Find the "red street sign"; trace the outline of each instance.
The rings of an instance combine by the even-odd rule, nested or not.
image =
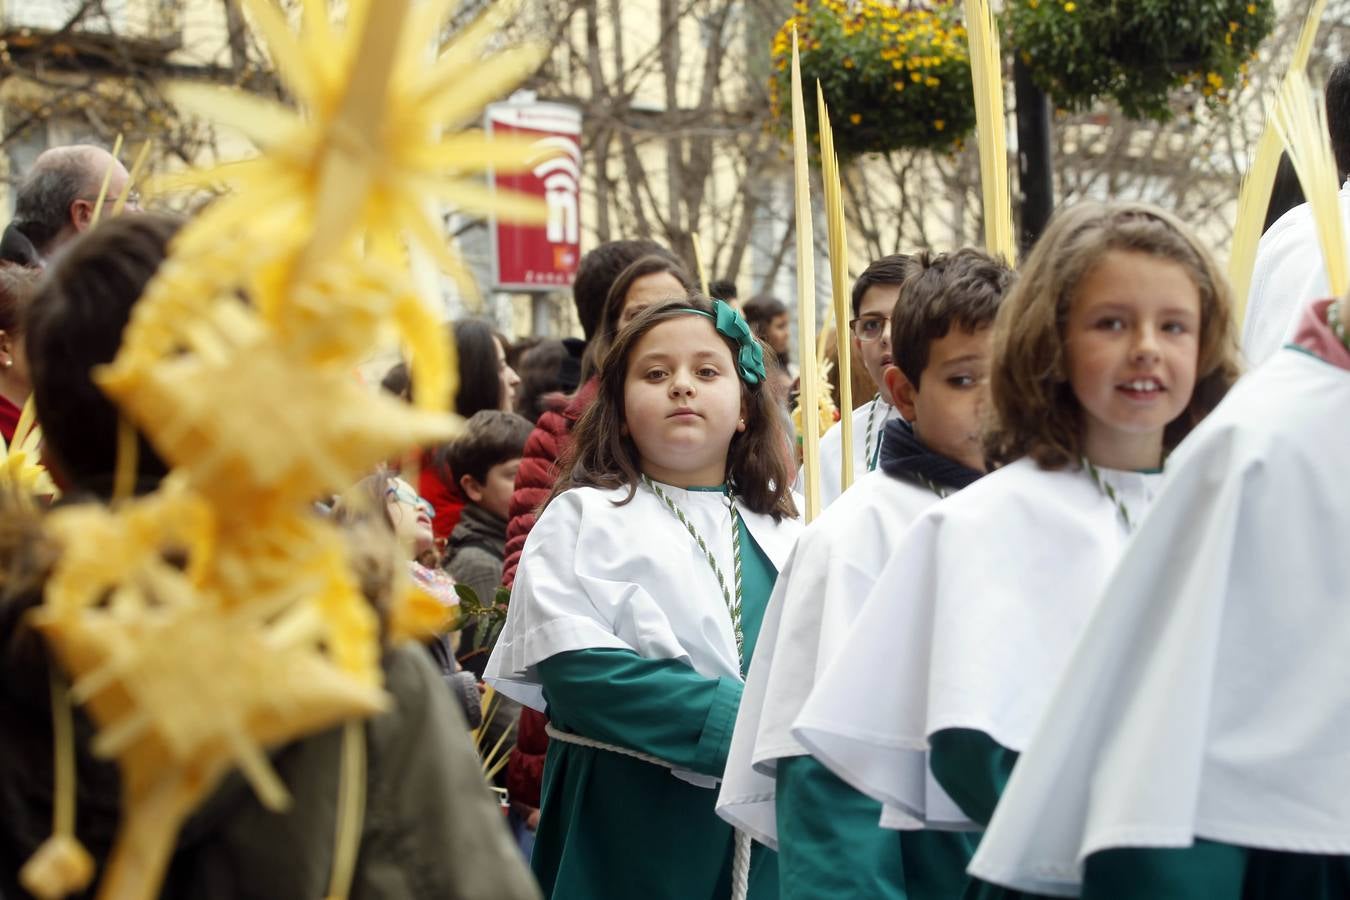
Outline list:
[[[581,114],[578,108],[555,103],[537,102],[520,103],[504,102],[487,106],[485,127],[488,135],[499,134],[537,136],[538,164],[528,171],[512,174],[489,172],[489,183],[496,189],[511,190],[541,198],[549,207],[548,225],[523,225],[501,222],[494,216],[489,220],[493,243],[493,288],[510,291],[548,291],[571,287],[580,256],[580,156]]]

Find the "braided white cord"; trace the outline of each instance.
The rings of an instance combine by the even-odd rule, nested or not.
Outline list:
[[[751,852],[752,844],[750,836],[745,831],[735,830],[734,835],[735,846],[733,859],[732,878],[732,900],[746,900],[748,893],[748,884],[751,860]]]
[[[546,723],[545,732],[551,740],[614,753],[673,770],[675,766],[659,757],[556,729],[550,723]],[[732,889],[731,900],[747,900],[752,843],[749,835],[742,831],[735,829],[732,874]]]
[[[676,766],[655,756],[582,736],[574,733],[560,731],[554,728],[551,723],[547,723],[545,730],[550,739],[579,746],[612,752],[665,768],[673,770]]]

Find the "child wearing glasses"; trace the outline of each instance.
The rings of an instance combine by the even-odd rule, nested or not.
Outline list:
[[[841,494],[842,426],[853,428],[853,470],[857,479],[878,467],[883,432],[888,422],[899,417],[885,386],[883,371],[892,364],[890,349],[890,315],[910,270],[910,257],[902,253],[883,257],[871,263],[855,282],[852,293],[853,319],[851,323],[853,353],[861,359],[876,390],[875,396],[851,412],[843,411],[841,418],[820,440],[820,491],[822,506],[827,506]],[[798,487],[803,483],[799,472]]]

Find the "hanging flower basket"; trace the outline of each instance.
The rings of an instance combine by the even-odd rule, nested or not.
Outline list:
[[[1011,32],[1011,43],[1031,71],[1033,79],[1062,109],[1081,111],[1112,98],[1129,118],[1168,121],[1174,116],[1178,90],[1188,90],[1214,108],[1226,103],[1234,90],[1245,83],[1247,64],[1274,26],[1274,0],[1133,0],[1108,3],[1086,0],[1009,0],[1004,12]]]
[[[774,73],[769,87],[774,116],[783,134],[791,134],[790,72],[793,25],[797,28],[809,133],[817,135],[815,85],[819,79],[829,108],[836,149],[842,159],[869,152],[885,152],[902,148],[949,150],[973,130],[975,118],[966,34],[958,4],[947,2],[899,6],[877,0],[826,0],[811,4],[795,3],[794,14],[775,35],[772,50]]]

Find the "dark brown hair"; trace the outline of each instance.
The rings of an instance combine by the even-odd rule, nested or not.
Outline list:
[[[446,460],[456,479],[468,475],[481,484],[486,481],[488,472],[494,466],[522,456],[525,444],[534,427],[529,420],[517,414],[495,410],[481,410],[468,420],[463,431],[447,446]]]
[[[635,260],[646,255],[658,254],[667,256],[672,262],[676,261],[671,252],[652,240],[617,240],[603,243],[584,254],[579,262],[572,289],[577,315],[587,342],[593,340],[599,329],[604,303],[612,283],[622,270]]]
[[[912,257],[911,274],[902,287],[891,317],[892,358],[916,390],[927,366],[932,342],[946,336],[953,326],[972,332],[991,325],[994,321],[1003,298],[1015,279],[1013,271],[1001,260],[975,248],[964,248],[949,254],[921,251]]]
[[[596,374],[619,330],[619,324],[627,296],[634,283],[641,278],[660,273],[669,273],[682,285],[686,293],[694,290],[694,282],[678,261],[666,254],[649,254],[635,260],[622,270],[611,284],[605,300],[598,330],[591,342],[583,359],[582,374],[583,381]]]
[[[1091,202],[1073,206],[1056,215],[1022,268],[1020,278],[999,311],[993,337],[995,362],[991,376],[992,422],[986,433],[986,452],[994,463],[1006,463],[1026,455],[1048,470],[1077,464],[1082,454],[1082,408],[1068,380],[1063,336],[1072,300],[1079,284],[1109,251],[1141,253],[1183,266],[1199,292],[1201,317],[1196,385],[1185,411],[1164,430],[1164,453],[1170,451],[1217,405],[1239,374],[1230,288],[1216,262],[1180,220],[1150,205],[1131,203],[1106,204]]]
[[[46,445],[71,486],[104,497],[110,496],[117,452],[118,410],[91,378],[91,368],[113,361],[134,305],[168,254],[168,244],[183,223],[180,218],[154,213],[109,218],[71,242],[47,272],[26,314],[24,333],[36,411]],[[138,434],[137,470],[140,486],[153,487],[168,469],[143,436]]]
[[[571,443],[558,469],[562,472],[549,500],[573,487],[590,486],[604,489],[629,488],[626,504],[635,495],[642,471],[636,445],[624,431],[625,416],[624,393],[630,355],[639,340],[655,326],[698,310],[712,315],[711,300],[696,293],[685,300],[657,305],[646,309],[620,333],[600,367],[598,395],[573,430]],[[781,416],[775,400],[764,381],[753,385],[740,381],[747,429],[734,435],[728,450],[727,481],[745,507],[756,513],[771,515],[777,520],[798,515],[790,488],[793,478]],[[719,334],[735,360],[740,349],[733,340]]]
[[[455,410],[461,417],[468,418],[483,409],[499,409],[502,401],[502,389],[497,344],[500,340],[504,352],[510,345],[483,319],[468,318],[453,322],[452,335],[456,349],[459,379],[455,402]]]
[[[910,273],[911,256],[907,254],[891,254],[872,261],[854,283],[851,296],[852,313],[855,318],[859,316],[864,296],[867,290],[874,286],[885,285],[903,285]]]

